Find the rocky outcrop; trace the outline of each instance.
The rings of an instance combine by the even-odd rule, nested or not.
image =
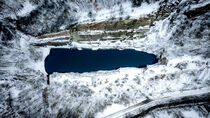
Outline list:
[[[149,30],[149,26],[152,25],[155,20],[156,20],[155,17],[156,14],[151,14],[142,18],[136,19],[128,19],[117,21],[111,20],[95,23],[80,24],[76,25],[73,27],[71,27],[69,31],[65,31],[56,33],[52,33],[43,35],[36,37],[39,39],[51,39],[52,41],[59,40],[65,40],[84,41],[88,41],[93,40],[91,41],[98,40],[111,40],[128,39],[134,36],[135,35],[138,37],[142,38],[146,35],[145,33]],[[58,45],[55,43],[45,43],[47,42],[40,44],[34,44],[37,46],[42,46],[43,44],[48,45]],[[141,26],[144,28],[138,29]],[[65,37],[66,38],[61,38],[61,37]],[[66,44],[65,42],[64,45]]]
[[[139,37],[142,38],[146,36],[146,34],[145,33],[150,29],[147,27],[143,28],[145,29],[135,30],[128,30],[112,31],[107,31],[83,32],[84,31],[74,32],[70,33],[69,31],[60,32],[58,33],[48,34],[37,37],[39,39],[38,42],[33,44],[35,46],[44,46],[49,45],[54,46],[69,45],[72,40],[75,41],[79,42],[80,41],[88,41],[105,40],[115,40],[113,41],[120,40],[127,40],[132,39],[135,35],[135,37]]]
[[[67,31],[69,30],[65,31],[53,33],[42,35],[37,37],[38,39],[49,38],[57,37],[62,36],[69,36],[69,31]]]
[[[190,10],[185,12],[184,14],[189,18],[190,18],[201,15],[209,11],[210,9],[210,3],[208,4],[207,4],[203,6],[193,9]]]
[[[115,21],[111,20],[97,23],[79,24],[75,27],[73,28],[76,29],[76,31],[93,30],[112,30],[129,29],[135,29],[139,27],[140,26],[142,26],[149,25],[151,21],[152,17],[142,17],[144,18],[136,19],[128,19],[119,21]]]

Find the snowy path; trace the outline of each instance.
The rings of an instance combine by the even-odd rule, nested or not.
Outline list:
[[[200,90],[197,90],[183,91],[179,94],[175,94],[170,96],[162,96],[161,98],[147,99],[139,103],[129,107],[120,111],[109,115],[103,118],[113,118],[124,117],[128,116],[131,117],[136,116],[142,113],[143,112],[154,109],[157,107],[160,108],[165,106],[169,107],[170,105],[173,106],[173,105],[186,104],[194,103],[194,105],[196,100],[196,103],[203,102],[209,102],[210,100],[210,88],[204,88]]]

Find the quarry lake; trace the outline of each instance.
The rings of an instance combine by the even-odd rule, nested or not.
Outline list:
[[[54,72],[58,72],[62,73],[69,72],[78,72],[76,73],[90,72],[102,70],[112,70],[117,69],[123,67],[136,67],[140,68],[142,67],[146,67],[146,65],[150,65],[158,62],[156,55],[130,49],[119,50],[117,49],[101,49],[97,50],[85,49],[80,50],[76,49],[60,48],[52,48],[50,51],[49,55],[45,58],[45,69],[48,74],[52,74]]]

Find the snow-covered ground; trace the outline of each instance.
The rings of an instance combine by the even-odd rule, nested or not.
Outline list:
[[[18,12],[18,16],[25,16],[29,15],[29,13],[35,9],[36,9],[37,6],[36,5],[32,5],[29,1],[25,1],[23,5],[23,8]]]
[[[192,55],[190,52],[193,47],[197,49],[196,45],[186,43],[185,46],[178,46],[168,39],[171,34],[167,32],[169,30],[165,29],[167,20],[157,22],[156,26],[151,31],[146,38],[121,41],[117,41],[114,43],[110,41],[94,41],[90,43],[88,42],[79,43],[73,42],[72,46],[79,48],[89,48],[93,49],[104,48],[117,48],[121,49],[130,48],[142,51],[153,53],[158,55],[162,55],[161,54],[167,58],[167,64],[161,64],[161,62],[147,67],[142,69],[136,68],[121,68],[117,70],[111,71],[101,71],[81,74],[77,73],[68,73],[64,74],[60,73],[55,73],[51,75],[51,80],[52,86],[57,84],[62,85],[69,83],[69,85],[81,86],[90,90],[92,94],[84,100],[89,102],[78,107],[92,105],[88,107],[98,106],[96,105],[100,100],[100,104],[105,107],[106,105],[109,109],[114,102],[114,104],[115,111],[117,108],[115,106],[117,103],[119,105],[118,110],[122,109],[124,107],[128,107],[146,99],[147,97],[151,98],[149,99],[160,98],[164,96],[169,96],[175,92],[179,92],[183,91],[199,89],[204,88],[209,88],[210,77],[209,58],[204,58],[200,55]],[[154,30],[161,31],[155,33]],[[100,108],[95,108],[96,111]],[[107,115],[106,109],[104,112]],[[101,117],[101,112],[99,113]],[[114,110],[111,111],[115,112]]]
[[[166,20],[157,21],[147,34],[146,38],[141,38],[135,37],[131,40],[105,41],[95,41],[73,42],[71,45],[61,46],[69,48],[75,47],[80,49],[85,48],[97,49],[102,48],[135,49],[141,51],[153,53],[160,57],[160,61],[156,64],[147,66],[146,68],[121,68],[111,71],[101,71],[86,73],[53,73],[50,77],[50,87],[46,82],[46,73],[44,69],[44,60],[53,46],[41,47],[37,47],[30,45],[38,39],[22,33],[17,30],[14,39],[6,42],[2,40],[0,46],[1,50],[0,67],[0,116],[5,117],[68,117],[72,116],[79,117],[104,117],[118,111],[138,103],[147,99],[161,99],[166,96],[173,97],[182,94],[183,92],[195,90],[198,91],[209,90],[210,84],[210,57],[209,53],[210,37],[209,38],[210,31],[208,26],[210,13],[208,12],[189,20],[183,13],[189,5],[186,0],[179,5],[180,12],[174,11]],[[170,117],[172,111],[176,114],[181,114],[185,117],[209,117],[209,114],[202,114],[196,106],[188,108],[187,104],[185,108],[158,109],[145,116],[146,118],[153,117]],[[97,13],[96,18],[104,14],[110,17],[110,10]],[[145,10],[146,3],[141,8],[134,8],[134,11],[138,9]],[[127,6],[122,6],[128,8],[128,15],[132,9]],[[156,9],[157,5],[150,7]],[[148,13],[153,10],[148,9]]]
[[[150,4],[146,3],[141,3],[143,4],[139,7],[132,7],[132,3],[130,2],[123,2],[121,3],[120,3],[111,7],[112,8],[102,8],[98,10],[93,9],[90,11],[81,11],[80,15],[78,16],[79,18],[79,23],[99,22],[109,20],[119,20],[120,18],[123,19],[137,19],[144,16],[149,14],[158,10],[159,6],[159,2],[155,2]],[[90,15],[91,13],[91,17]]]

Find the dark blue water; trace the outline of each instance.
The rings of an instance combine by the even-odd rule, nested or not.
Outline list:
[[[73,49],[57,48],[53,48],[50,50],[50,54],[46,57],[45,62],[45,69],[48,74],[52,74],[54,72],[63,72],[61,73],[68,72],[76,72],[80,73],[85,72],[89,72],[101,70],[113,70],[122,67],[144,67],[147,65],[153,64],[157,62],[158,60],[154,54],[150,54],[145,52],[138,51],[131,49],[120,50],[114,49],[103,49],[97,50],[83,49],[81,50]]]

